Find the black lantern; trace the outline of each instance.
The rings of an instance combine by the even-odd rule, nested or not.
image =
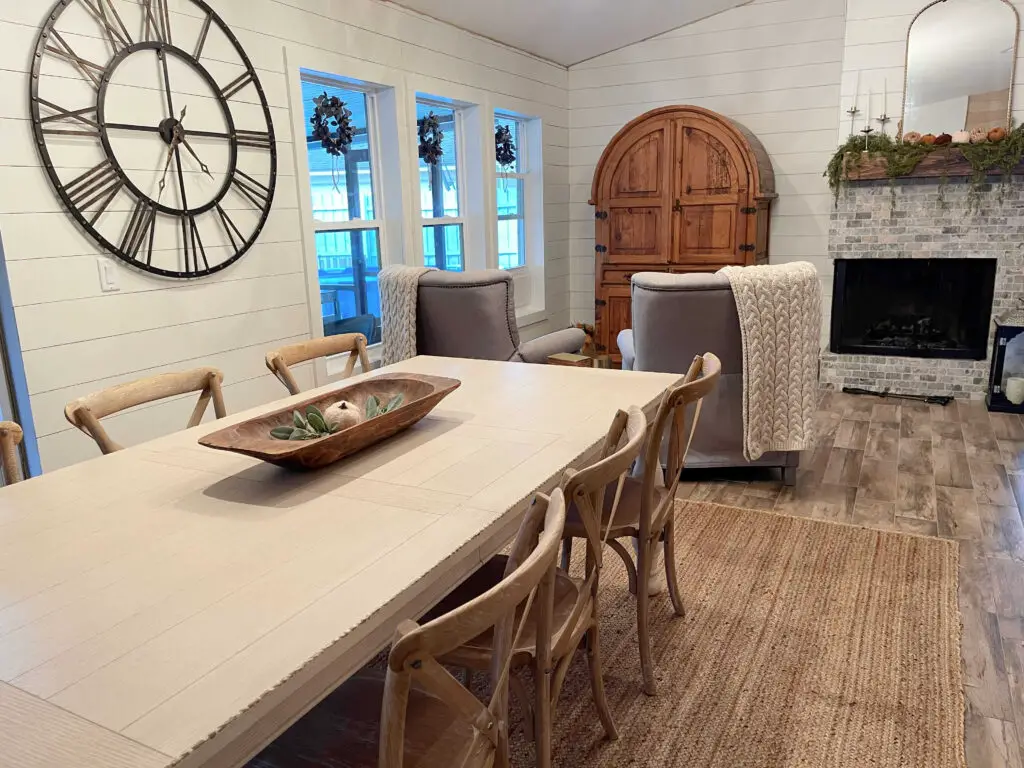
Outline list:
[[[1015,316],[1002,321],[997,320],[993,347],[990,379],[986,402],[990,411],[1017,413],[1024,413],[1024,317]]]

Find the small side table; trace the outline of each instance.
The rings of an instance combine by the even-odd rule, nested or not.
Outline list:
[[[589,368],[594,366],[593,359],[585,355],[566,353],[558,353],[549,356],[547,359],[547,364],[554,365],[576,367],[585,367]]]

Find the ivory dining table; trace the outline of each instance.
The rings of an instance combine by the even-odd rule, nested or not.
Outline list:
[[[419,616],[508,541],[535,492],[553,489],[565,468],[583,463],[597,450],[616,410],[636,403],[650,413],[677,375],[426,357],[418,357],[370,374],[405,371],[458,378],[463,384],[413,428],[321,471],[298,473],[198,445],[198,438],[221,427],[309,397],[312,391],[64,469],[0,490],[0,765],[4,768],[146,768],[242,765],[387,644],[398,621]]]

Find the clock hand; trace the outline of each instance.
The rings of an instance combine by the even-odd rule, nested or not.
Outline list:
[[[212,179],[213,177],[207,165],[202,162],[192,147],[186,139],[182,137],[180,142],[198,163],[203,173],[204,173]]]
[[[131,124],[113,123],[106,123],[105,127],[109,129],[126,130],[143,132],[158,133],[160,130],[159,126],[152,126]],[[228,133],[224,132],[189,130],[189,135],[200,137],[210,138],[231,139],[232,135]]]
[[[159,188],[157,200],[156,202],[159,203],[166,185],[166,177],[169,170],[174,153],[175,144],[173,141],[169,148],[165,165],[162,177],[159,183]]]
[[[168,111],[168,116],[173,117],[174,111],[173,103],[169,78],[169,72],[166,55],[163,50],[158,50],[157,54],[162,66],[164,86]]]

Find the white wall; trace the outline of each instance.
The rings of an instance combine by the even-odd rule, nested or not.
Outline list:
[[[569,156],[567,70],[396,7],[369,0],[212,0],[212,5],[237,35],[258,70],[273,110],[281,168],[274,208],[258,245],[236,265],[214,276],[193,282],[168,282],[117,264],[120,292],[101,294],[95,261],[99,251],[63,211],[38,163],[28,119],[28,70],[38,28],[51,2],[28,1],[0,6],[0,144],[0,221],[44,469],[53,469],[97,454],[90,440],[70,428],[61,414],[65,402],[98,388],[163,371],[205,364],[217,366],[225,373],[227,406],[232,412],[279,397],[284,391],[265,371],[262,355],[272,346],[310,336],[312,310],[303,247],[304,223],[298,200],[307,193],[297,182],[288,95],[290,77],[285,62],[351,76],[348,66],[375,69],[381,82],[408,77],[422,90],[472,101],[484,96],[497,106],[543,119],[548,322],[525,330],[524,336],[568,323]],[[191,399],[149,407],[108,420],[113,437],[129,445],[182,427],[191,409]],[[195,15],[194,7],[183,0],[171,0],[172,26],[179,13]],[[299,376],[311,383],[313,372],[307,366]]]
[[[594,292],[594,210],[588,203],[594,169],[605,145],[626,122],[652,108],[673,104],[691,104],[712,109],[740,122],[760,137],[772,159],[779,197],[773,206],[770,253],[772,263],[808,259],[825,272],[831,196],[822,174],[837,144],[836,115],[842,66],[845,0],[759,0],[570,68],[570,249],[572,268],[570,307],[573,320],[592,319]]]

